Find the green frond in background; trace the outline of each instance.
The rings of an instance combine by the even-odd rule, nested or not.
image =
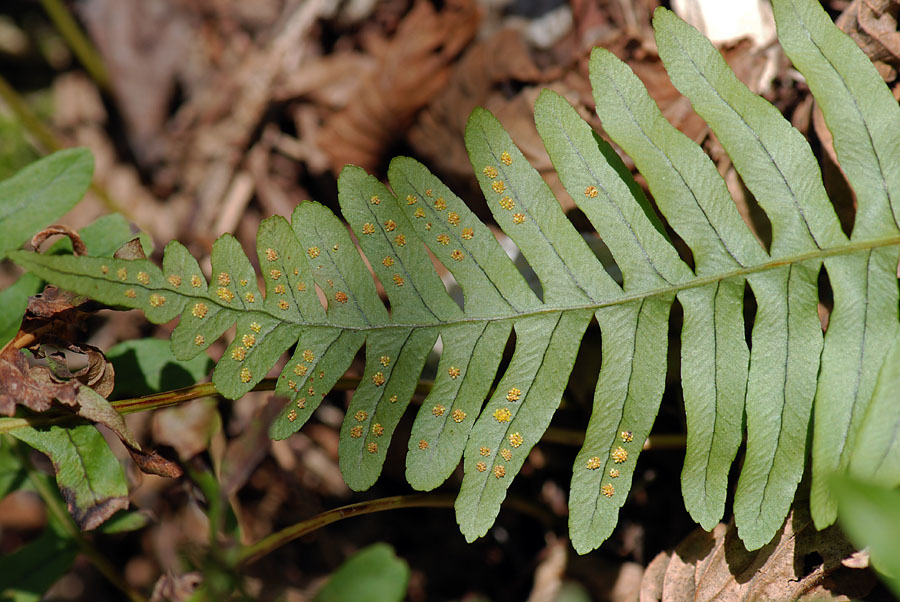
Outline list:
[[[269,218],[258,229],[257,252],[266,294],[238,242],[227,234],[213,244],[211,281],[181,244],[169,242],[161,269],[147,261],[9,253],[22,266],[55,284],[114,306],[141,308],[154,323],[182,316],[171,342],[178,358],[192,358],[236,324],[236,336],[215,368],[213,382],[222,394],[233,399],[250,390],[292,345],[294,353],[279,377],[276,391],[290,401],[270,430],[275,439],[297,432],[365,344],[365,370],[340,432],[340,465],[346,482],[357,491],[370,487],[379,476],[392,435],[415,389],[427,356],[440,336],[442,352],[435,383],[413,423],[406,463],[408,481],[419,490],[437,488],[463,460],[464,475],[455,510],[462,531],[470,541],[487,533],[522,463],[548,426],[561,398],[586,327],[595,318],[603,334],[603,357],[584,445],[574,463],[570,500],[570,535],[579,553],[596,548],[611,534],[627,496],[638,456],[654,422],[664,387],[670,309],[676,298],[683,309],[681,372],[688,431],[682,485],[687,510],[707,530],[724,516],[728,473],[746,431],[746,450],[733,510],[741,539],[752,550],[770,541],[784,521],[812,451],[812,513],[819,528],[834,523],[837,507],[827,483],[833,471],[849,471],[888,486],[900,485],[900,458],[894,436],[900,417],[887,395],[898,371],[888,364],[878,384],[883,358],[897,356],[900,234],[900,108],[868,59],[813,0],[774,0],[779,39],[823,110],[842,167],[857,194],[858,208],[852,234],[846,237],[824,189],[818,164],[806,140],[772,106],[742,85],[710,42],[667,10],[658,8],[654,21],[659,53],[674,83],[711,127],[773,226],[772,248],[764,248],[745,225],[713,163],[701,148],[668,123],[630,68],[606,50],[596,49],[589,72],[604,131],[636,162],[666,223],[690,248],[692,266],[679,257],[653,208],[616,154],[558,94],[544,90],[535,106],[536,125],[563,184],[608,246],[624,278],[620,287],[567,219],[549,188],[489,112],[475,109],[465,130],[468,152],[494,219],[520,250],[540,280],[542,296],[535,295],[489,230],[460,199],[417,161],[398,157],[389,168],[390,189],[355,166],[345,168],[338,181],[341,210],[390,302],[389,313],[346,226],[328,209],[311,201],[297,206],[291,219]],[[818,282],[823,266],[834,293],[834,308],[824,337],[817,311]],[[447,293],[427,251],[448,269],[466,296],[462,310]],[[744,298],[748,285],[757,305],[749,342],[745,336]],[[516,350],[491,394],[507,339],[515,331]]]

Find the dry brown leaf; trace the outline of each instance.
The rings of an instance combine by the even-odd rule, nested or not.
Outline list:
[[[408,139],[418,155],[428,160],[429,164],[441,172],[456,177],[471,177],[471,168],[463,141],[466,122],[471,111],[477,106],[484,106],[494,90],[506,82],[515,81],[527,83],[541,81],[541,72],[532,60],[528,49],[519,32],[511,29],[504,29],[492,36],[474,43],[453,67],[446,89],[432,100],[419,116],[408,134]],[[502,55],[503,60],[495,60]]]
[[[179,477],[184,473],[178,465],[163,458],[154,451],[143,449],[127,427],[123,417],[105,400],[114,387],[114,370],[100,350],[87,345],[76,345],[54,340],[55,346],[40,345],[34,354],[37,359],[47,358],[48,366],[30,365],[25,355],[13,346],[7,347],[0,355],[0,413],[10,416],[14,415],[18,404],[37,412],[45,412],[54,407],[53,400],[74,409],[76,415],[109,428],[122,442],[142,472],[168,477]],[[85,367],[72,373],[68,366],[66,355],[61,350],[87,355],[88,359]]]
[[[739,539],[734,525],[718,524],[710,534],[698,528],[672,552],[662,552],[648,566],[641,585],[640,602],[730,601],[813,600],[845,600],[866,595],[875,584],[874,574],[841,564],[855,553],[853,548],[836,527],[817,532],[802,502],[789,516],[783,528],[774,540],[759,550],[747,551]]]
[[[420,0],[400,23],[394,36],[389,40],[369,39],[370,48],[377,57],[378,63],[371,73],[360,79],[349,104],[341,111],[328,118],[319,134],[318,145],[329,155],[335,174],[344,165],[350,163],[371,170],[379,164],[385,151],[409,125],[418,111],[446,86],[450,71],[449,65],[474,36],[478,22],[478,11],[472,0],[456,0],[446,3],[439,13],[431,3]]]
[[[64,225],[54,225],[44,229],[33,236],[31,240],[31,245],[36,249],[40,247],[49,237],[56,235],[63,235],[68,237],[71,241],[74,255],[85,255],[87,251],[86,247],[79,234],[73,229]]]
[[[896,65],[900,64],[900,32],[898,32],[898,14],[900,7],[898,0],[854,0],[837,19],[836,24],[844,31],[849,34],[873,61]]]
[[[53,399],[59,399],[64,400],[70,404],[74,403],[74,392],[71,386],[58,384],[50,382],[38,382],[30,375],[30,367],[24,355],[16,347],[9,346],[0,353],[0,415],[13,416],[16,410],[16,405],[21,405],[38,412],[47,411],[51,407]]]

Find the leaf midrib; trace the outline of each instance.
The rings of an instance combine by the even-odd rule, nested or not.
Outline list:
[[[900,234],[892,236],[862,241],[852,241],[845,245],[820,249],[801,254],[778,258],[752,266],[745,267],[696,278],[675,285],[622,295],[618,298],[592,303],[576,304],[565,306],[543,306],[533,310],[477,317],[467,317],[451,320],[428,323],[394,323],[370,326],[348,325],[325,322],[308,322],[289,320],[283,316],[260,309],[242,310],[223,304],[208,296],[194,295],[167,288],[157,288],[131,283],[132,288],[140,288],[149,292],[174,293],[184,298],[211,303],[223,310],[240,314],[257,314],[306,328],[324,328],[363,332],[375,332],[383,330],[451,326],[457,324],[491,322],[588,309],[596,311],[604,308],[667,295],[724,281],[728,279],[767,271],[811,260],[850,255],[855,252],[867,251],[879,248],[900,245]],[[43,264],[41,269],[69,276],[73,274]],[[113,282],[88,274],[77,274],[78,277],[84,277],[103,282]]]

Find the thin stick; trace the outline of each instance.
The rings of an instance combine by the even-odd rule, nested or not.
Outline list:
[[[44,9],[61,35],[95,82],[100,88],[107,92],[111,91],[110,79],[105,65],[96,49],[81,29],[64,4],[59,0],[41,0]]]
[[[454,496],[446,494],[414,494],[382,498],[348,505],[327,511],[309,519],[287,527],[264,538],[258,542],[242,549],[238,562],[239,567],[249,565],[278,548],[308,533],[345,518],[400,508],[421,507],[453,507]]]

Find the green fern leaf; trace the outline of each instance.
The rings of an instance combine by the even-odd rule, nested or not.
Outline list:
[[[682,487],[687,510],[704,528],[712,528],[724,515],[728,475],[746,430],[746,450],[733,505],[739,536],[751,550],[766,544],[782,525],[805,467],[814,411],[812,512],[819,527],[833,522],[835,507],[826,484],[831,471],[844,470],[892,486],[900,482],[897,436],[900,415],[893,404],[899,349],[897,263],[900,252],[900,126],[900,109],[866,57],[834,26],[814,0],[774,0],[780,39],[821,105],[841,162],[857,194],[859,208],[851,237],[844,234],[826,195],[811,147],[777,110],[739,82],[711,43],[664,8],[653,18],[660,55],[674,83],[711,127],[773,225],[772,246],[766,250],[745,225],[711,159],[666,121],[634,73],[610,52],[598,49],[591,55],[590,78],[603,128],[642,171],[661,216],[687,245],[692,261],[682,261],[655,210],[609,143],[601,140],[560,95],[544,90],[535,106],[535,122],[562,183],[608,246],[623,277],[621,286],[610,276],[562,211],[549,188],[490,112],[476,108],[465,131],[468,151],[493,219],[514,242],[541,282],[535,295],[489,229],[439,180],[412,158],[395,158],[388,172],[390,188],[355,167],[345,167],[338,182],[340,208],[361,249],[335,214],[317,203],[301,203],[289,222],[277,216],[261,223],[256,246],[265,293],[237,240],[225,235],[213,244],[210,283],[185,248],[174,241],[167,246],[161,270],[146,260],[43,256],[14,250],[9,256],[40,277],[110,305],[142,308],[155,323],[183,314],[171,340],[178,358],[193,357],[235,324],[237,333],[212,375],[219,392],[234,399],[252,388],[292,345],[294,353],[277,380],[276,392],[290,400],[269,433],[283,439],[301,428],[365,343],[365,369],[340,431],[340,468],[349,486],[362,491],[378,480],[396,426],[409,405],[427,356],[440,340],[441,356],[433,387],[418,411],[407,446],[406,476],[415,489],[432,490],[447,479],[463,458],[463,480],[455,511],[466,539],[482,537],[492,525],[514,477],[553,418],[587,326],[595,318],[603,336],[603,356],[585,441],[574,462],[570,501],[570,536],[579,553],[595,548],[610,535],[628,495],[639,453],[653,426],[665,384],[670,307],[677,300],[683,309],[681,372],[688,432]],[[818,317],[818,280],[824,266],[836,301],[825,337]],[[448,269],[465,294],[462,308],[449,296],[432,263],[432,256]],[[744,298],[749,286],[756,308],[749,344],[745,335]],[[491,394],[504,349],[514,330],[516,350]],[[364,258],[387,294],[390,311],[382,304]]]

